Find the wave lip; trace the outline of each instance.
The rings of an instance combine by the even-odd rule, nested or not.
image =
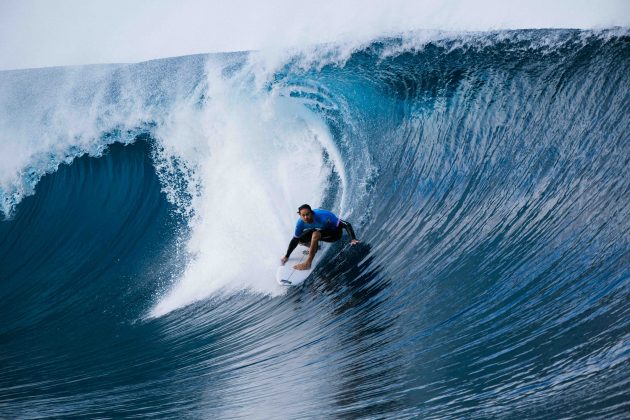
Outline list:
[[[541,0],[533,0],[526,3],[491,0],[435,2],[426,0],[416,1],[398,0],[384,4],[372,4],[367,8],[358,0],[349,0],[342,4],[328,0],[311,4],[303,4],[298,11],[287,1],[275,1],[273,7],[262,7],[250,4],[245,15],[241,6],[225,5],[219,8],[201,1],[192,2],[186,10],[173,10],[166,4],[147,13],[147,8],[133,5],[119,5],[114,19],[109,4],[83,9],[69,5],[6,8],[4,12],[5,22],[0,30],[0,39],[6,40],[0,46],[0,69],[71,65],[90,63],[126,63],[216,51],[275,50],[342,41],[369,41],[379,37],[420,29],[460,31],[481,31],[556,28],[561,29],[592,29],[615,27],[630,27],[630,7],[627,2],[616,0],[602,0],[596,4],[589,2],[557,1],[552,4]],[[168,22],[172,30],[168,33],[153,32],[149,35],[144,28],[155,26],[157,22]],[[133,40],[133,42],[112,42],[111,33],[119,40]],[[90,40],[91,49],[85,50],[85,40]],[[75,22],[91,22],[84,27]],[[68,16],[74,16],[70,23]]]

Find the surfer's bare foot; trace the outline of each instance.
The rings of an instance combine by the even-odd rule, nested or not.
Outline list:
[[[294,269],[299,270],[306,270],[310,269],[311,265],[311,262],[307,261],[305,261],[305,262],[297,264],[293,267]]]

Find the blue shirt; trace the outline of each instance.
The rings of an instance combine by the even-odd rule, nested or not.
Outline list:
[[[296,225],[294,236],[298,239],[306,229],[324,230],[336,228],[339,224],[339,218],[333,213],[329,211],[320,209],[313,209],[313,213],[314,217],[313,223],[308,223],[304,222],[302,218],[299,219]]]

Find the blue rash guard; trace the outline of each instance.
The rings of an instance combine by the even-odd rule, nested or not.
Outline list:
[[[322,232],[321,241],[328,242],[334,242],[342,238],[344,228],[350,236],[352,240],[356,240],[356,236],[350,223],[340,219],[333,213],[329,211],[320,209],[313,209],[314,220],[313,223],[306,223],[300,218],[296,225],[294,236],[290,242],[285,257],[288,259],[293,250],[298,246],[301,237],[304,235],[307,238],[302,238],[306,243],[310,242],[310,236],[308,233],[316,230]]]
[[[295,238],[299,238],[303,233],[306,229],[321,230],[335,229],[339,226],[340,220],[335,214],[329,211],[320,209],[313,209],[314,220],[313,223],[306,223],[301,219],[299,219],[296,225],[294,236]]]

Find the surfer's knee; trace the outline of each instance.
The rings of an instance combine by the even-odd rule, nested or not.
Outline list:
[[[312,235],[312,239],[317,240],[319,240],[321,237],[321,232],[317,231],[314,231]]]

